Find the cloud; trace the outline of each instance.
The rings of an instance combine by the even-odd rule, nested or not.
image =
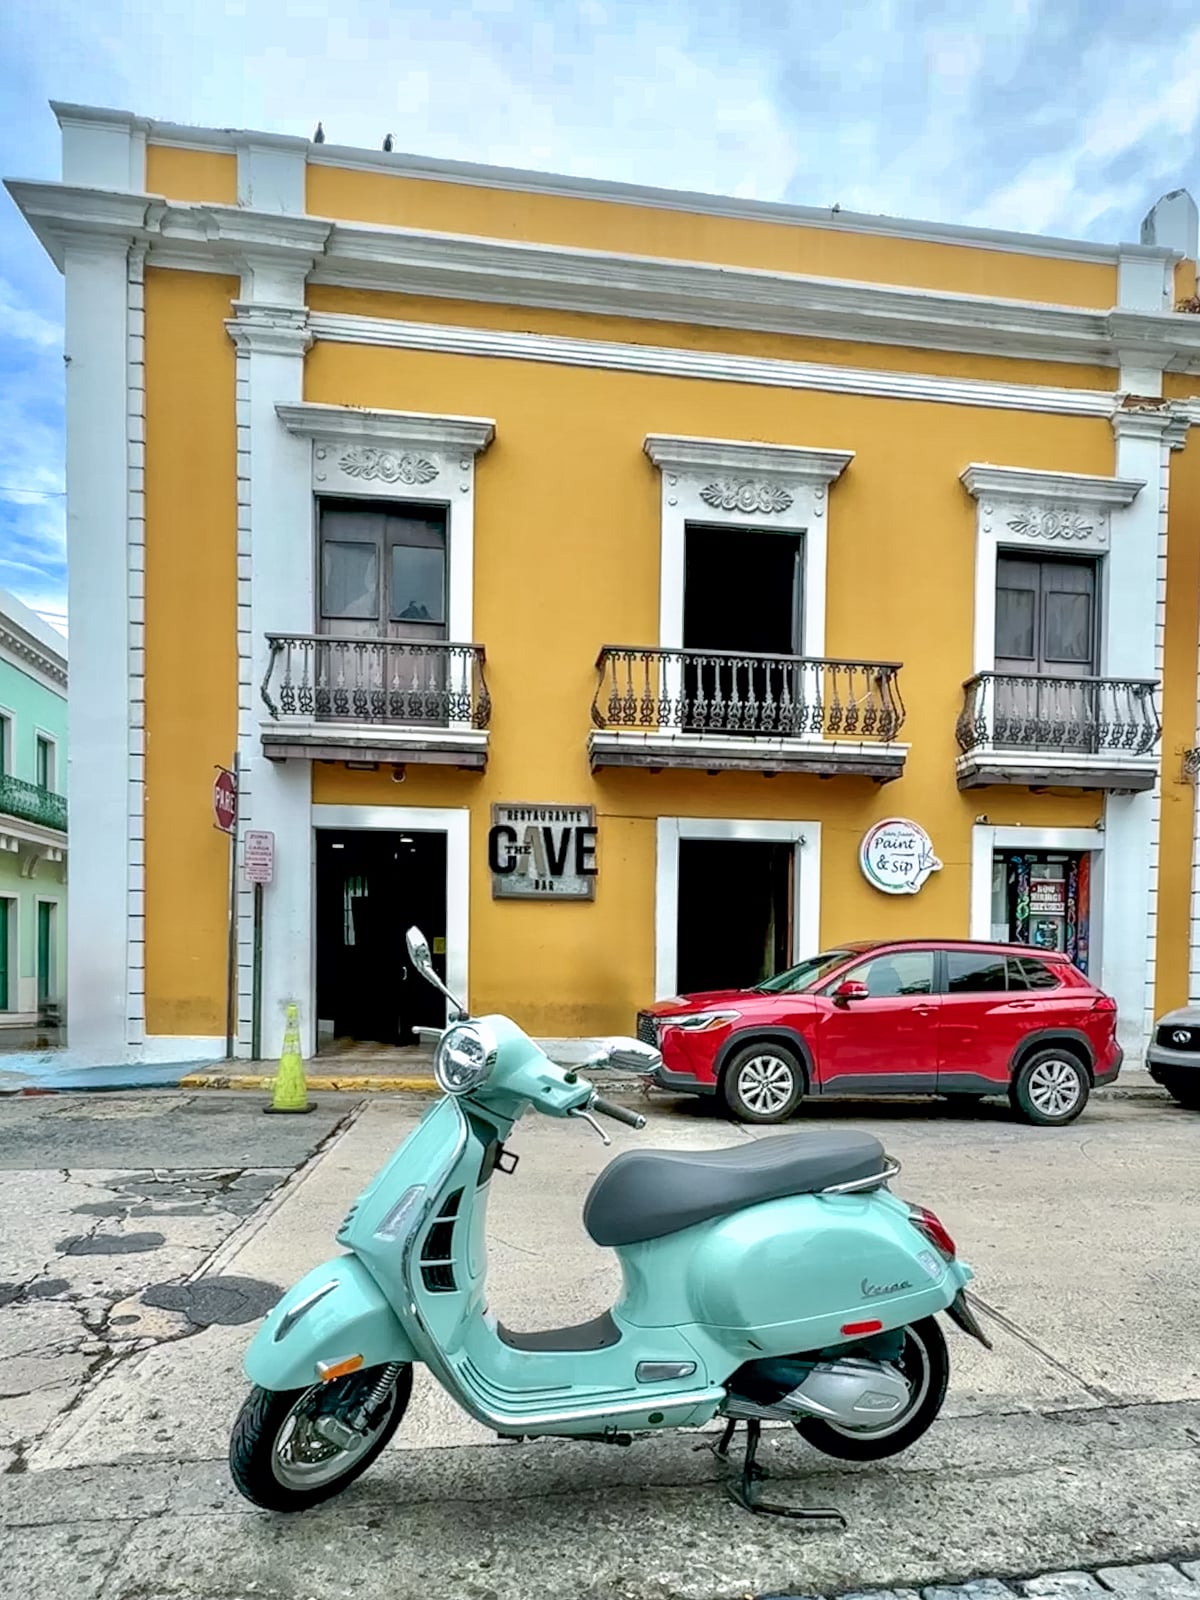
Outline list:
[[[10,0],[0,10],[0,149],[7,174],[57,176],[59,142],[48,98],[119,106],[174,121],[309,134],[320,117],[331,142],[375,147],[391,132],[399,150],[757,198],[1085,237],[1136,238],[1141,216],[1161,193],[1183,184],[1200,192],[1200,21],[1185,0],[937,0],[487,0],[337,0],[172,0],[164,7],[133,0]],[[53,605],[63,604],[61,284],[8,202],[0,202],[0,583]]]

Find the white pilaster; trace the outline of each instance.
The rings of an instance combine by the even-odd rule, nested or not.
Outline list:
[[[1149,402],[1119,406],[1114,416],[1117,472],[1124,477],[1142,479],[1148,487],[1130,506],[1114,514],[1114,538],[1108,565],[1102,671],[1111,676],[1162,680],[1167,548],[1167,517],[1170,449],[1182,445],[1183,425],[1168,404]],[[1103,953],[1100,983],[1118,1002],[1119,1036],[1129,1062],[1140,1062],[1153,1018],[1156,955],[1161,784],[1161,755],[1159,776],[1153,788],[1140,794],[1107,794],[1104,809],[1106,844],[1102,897]]]
[[[248,261],[242,277],[242,294],[228,327],[237,347],[239,751],[243,768],[241,826],[273,831],[276,843],[275,881],[264,891],[262,1049],[267,1060],[280,1053],[286,1003],[299,1003],[303,1054],[312,1055],[316,1030],[311,1003],[314,970],[311,770],[307,762],[273,763],[263,758],[259,736],[259,689],[268,668],[267,634],[272,631],[308,633],[312,627],[312,535],[311,446],[281,425],[275,407],[302,401],[304,355],[311,342],[304,303],[305,262]],[[237,1054],[246,1057],[250,1049],[252,950],[251,890],[239,884],[239,1020]]]
[[[128,961],[132,943],[144,939],[144,917],[131,918],[131,871],[143,866],[143,844],[130,825],[131,732],[140,744],[145,699],[134,698],[128,678],[130,583],[128,539],[129,493],[129,240],[69,246],[65,251],[68,588],[73,669],[69,693],[68,797],[71,845],[70,915],[68,921],[68,1023],[72,1050],[82,1059],[111,1064],[126,1061],[130,1043]]]

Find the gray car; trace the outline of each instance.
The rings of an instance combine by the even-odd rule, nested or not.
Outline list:
[[[1150,1075],[1159,1083],[1184,1107],[1200,1110],[1200,1006],[1188,1006],[1167,1013],[1158,1020],[1147,1052],[1146,1063]]]

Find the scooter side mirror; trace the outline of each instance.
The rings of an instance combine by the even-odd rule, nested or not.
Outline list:
[[[454,1020],[460,1020],[468,1015],[465,1005],[449,989],[435,970],[428,943],[420,929],[413,925],[408,931],[406,937],[407,952],[414,968],[450,1002],[457,1014]]]
[[[407,951],[412,964],[421,975],[432,981],[435,977],[429,945],[421,931],[415,926],[409,929],[406,938]]]

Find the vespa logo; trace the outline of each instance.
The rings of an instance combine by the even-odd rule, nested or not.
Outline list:
[[[1190,1044],[1192,1039],[1191,1029],[1174,1029],[1171,1037],[1172,1043],[1181,1046]]]
[[[861,1292],[865,1298],[874,1298],[909,1290],[914,1286],[907,1280],[889,1284],[876,1285],[864,1278],[861,1284]]]

